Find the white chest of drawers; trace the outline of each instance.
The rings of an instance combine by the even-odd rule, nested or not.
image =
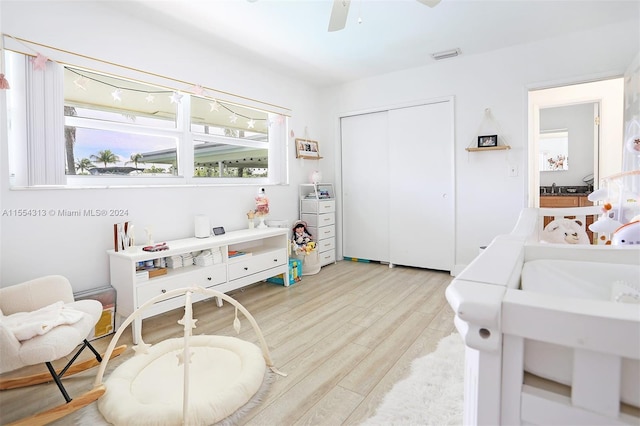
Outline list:
[[[117,290],[116,312],[119,320],[126,318],[145,302],[156,296],[178,288],[196,286],[215,289],[222,292],[228,292],[280,274],[285,274],[284,282],[288,284],[288,230],[280,228],[267,228],[232,231],[222,235],[199,239],[191,238],[167,241],[168,250],[153,252],[142,251],[142,246],[137,246],[124,251],[108,250],[110,266],[110,283]],[[208,266],[189,265],[174,269],[167,268],[167,274],[143,280],[136,279],[136,268],[139,263],[179,255],[203,251],[204,250],[219,250],[222,254],[222,262]],[[145,311],[143,316],[132,323],[134,343],[138,343],[141,320],[184,305],[184,296],[161,301]],[[243,251],[245,255],[229,258],[228,251]],[[193,300],[199,300],[194,296]]]
[[[336,204],[334,192],[332,184],[327,184],[319,183],[317,184],[304,184],[300,185],[300,218],[306,222],[313,239],[317,244],[321,266],[336,262],[336,230],[335,226],[336,220]]]

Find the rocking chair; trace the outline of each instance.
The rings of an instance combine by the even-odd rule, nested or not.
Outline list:
[[[49,371],[24,377],[12,378],[0,378],[0,390],[4,390],[54,381],[65,399],[66,403],[23,420],[24,424],[44,424],[53,421],[89,404],[101,396],[100,390],[93,390],[73,400],[69,395],[62,383],[61,378],[80,372],[97,365],[102,361],[102,357],[88,341],[87,337],[100,318],[103,310],[101,303],[95,300],[83,300],[75,301],[70,283],[65,277],[54,275],[43,277],[0,289],[0,373],[4,373],[28,366],[44,363]],[[80,344],[79,348],[64,368],[58,371],[54,369],[52,362],[72,354]],[[89,348],[95,356],[72,366],[84,348]],[[111,357],[121,354],[126,348],[126,344],[116,349]]]

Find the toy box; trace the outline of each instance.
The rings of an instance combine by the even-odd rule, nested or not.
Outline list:
[[[103,311],[100,319],[96,325],[93,332],[88,336],[88,340],[94,340],[115,332],[116,289],[108,285],[103,287],[82,291],[74,294],[75,300],[92,299],[97,300],[103,304]]]
[[[294,258],[289,258],[289,285],[292,285],[301,280],[302,274],[302,261]],[[284,274],[280,274],[278,275],[267,279],[266,281],[269,282],[284,285]]]

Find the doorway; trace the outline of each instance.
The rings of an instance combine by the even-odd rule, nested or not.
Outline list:
[[[595,82],[578,84],[566,86],[529,91],[528,158],[528,207],[539,207],[541,180],[540,176],[541,168],[540,158],[541,130],[546,130],[541,127],[541,114],[543,120],[549,109],[581,105],[592,105],[592,109],[596,111],[589,120],[595,120],[587,125],[594,126],[593,146],[587,148],[583,145],[581,149],[593,149],[593,185],[594,189],[598,187],[599,178],[621,172],[623,136],[623,115],[624,83],[623,77]],[[569,152],[569,171],[571,167],[571,156]],[[581,182],[575,182],[570,185],[576,185]],[[553,173],[566,173],[562,171]]]

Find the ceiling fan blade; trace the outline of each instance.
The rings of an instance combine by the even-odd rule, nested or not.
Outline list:
[[[330,32],[341,30],[345,28],[349,8],[351,0],[334,0],[329,23],[328,30]]]
[[[438,4],[439,4],[441,0],[417,0],[417,1],[430,7],[434,7]]]

